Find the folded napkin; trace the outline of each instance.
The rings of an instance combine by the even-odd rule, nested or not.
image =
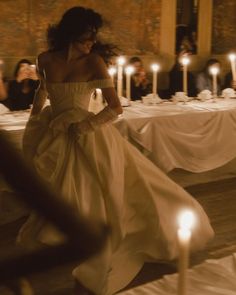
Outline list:
[[[236,95],[235,90],[232,88],[227,88],[222,91],[222,96],[225,98],[235,97]]]
[[[142,96],[142,100],[144,104],[157,104],[162,102],[162,99],[157,95],[155,95],[152,93],[149,94],[145,96]]]
[[[197,98],[204,101],[205,100],[211,99],[212,97],[212,92],[209,90],[205,90],[201,91],[198,95]]]

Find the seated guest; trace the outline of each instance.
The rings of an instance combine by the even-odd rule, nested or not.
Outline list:
[[[129,65],[134,67],[134,72],[131,77],[131,99],[134,100],[139,100],[144,96],[152,92],[152,87],[150,82],[143,67],[142,61],[139,57],[133,56],[129,61]]]
[[[173,95],[177,92],[183,92],[183,66],[181,62],[181,61],[183,57],[189,55],[185,52],[181,52],[176,58],[176,62],[169,73],[169,96]],[[196,96],[196,92],[195,81],[194,75],[189,71],[187,73],[187,82],[188,96],[192,96],[190,97]]]
[[[234,88],[232,89],[236,90],[236,81],[234,81],[232,76],[232,72],[231,71],[229,72],[225,75],[223,89],[228,88]]]
[[[213,80],[212,75],[210,72],[210,70],[213,66],[214,67],[220,68],[220,62],[216,59],[209,59],[206,63],[204,67],[201,72],[200,71],[196,77],[196,85],[197,91],[198,93],[204,90],[208,90],[212,91],[213,84]],[[218,74],[217,79],[217,83],[218,91],[217,89],[218,94],[220,94],[221,88],[221,82]]]
[[[9,105],[11,110],[22,110],[29,109],[31,104],[32,105],[35,92],[39,85],[39,80],[37,75],[35,66],[30,61],[26,59],[21,59],[17,64],[14,73],[14,79],[9,81],[8,90],[8,95]]]
[[[4,104],[5,105],[6,103],[7,95],[6,82],[3,76],[3,66],[4,64],[2,60],[0,60],[0,102]]]

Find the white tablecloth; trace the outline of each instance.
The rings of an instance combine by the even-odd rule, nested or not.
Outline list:
[[[26,123],[28,120],[30,112],[29,110],[25,110],[27,111],[22,111],[6,112],[0,115],[0,129],[4,130],[8,133],[8,137],[10,141],[11,141],[18,150],[21,150],[22,146],[22,138],[24,130]]]
[[[193,101],[186,104],[181,103],[175,104],[171,102],[166,102],[153,106],[146,106],[139,102],[135,102],[129,107],[124,108],[124,112],[114,125],[120,130],[121,134],[137,146],[159,167],[167,173],[175,168],[181,168],[188,171],[195,172],[202,172],[214,169],[222,166],[236,157],[236,99],[219,99],[214,103],[210,101],[208,102]],[[0,114],[0,128],[8,131],[10,139],[20,148],[23,131],[29,115],[27,111]]]
[[[219,259],[211,259],[207,260],[203,263],[192,268],[188,270],[188,276],[187,274],[188,281],[187,294],[192,295],[236,295],[236,252],[235,254]],[[120,295],[177,295],[177,286],[178,274],[164,276],[163,279],[157,280],[129,290],[118,293]]]
[[[168,172],[175,168],[181,168],[188,171],[195,172],[202,172],[214,169],[222,166],[236,157],[236,99],[231,99],[225,100],[219,99],[214,103],[210,101],[208,102],[193,101],[186,104],[181,103],[175,104],[171,102],[167,102],[154,106],[146,106],[140,103],[133,103],[131,107],[125,108],[122,116],[115,124],[122,134],[132,142],[133,142],[159,167],[164,171]]]

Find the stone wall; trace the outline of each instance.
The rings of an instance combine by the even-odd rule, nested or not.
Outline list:
[[[236,0],[213,0],[214,4],[213,9],[213,20],[212,43],[212,54],[225,54],[232,50],[236,50]]]
[[[33,59],[38,53],[46,49],[45,33],[49,24],[57,22],[60,18],[64,11],[71,7],[79,5],[92,8],[102,14],[106,22],[101,34],[102,39],[116,44],[120,49],[121,53],[129,55],[137,55],[158,54],[159,48],[160,24],[160,8],[161,0],[98,0],[82,0],[78,1],[72,0],[16,0],[0,0],[0,38],[1,42],[0,51],[0,58],[4,58],[9,65],[23,56]]]

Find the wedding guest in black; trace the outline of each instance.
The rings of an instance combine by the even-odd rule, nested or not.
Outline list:
[[[176,54],[178,54],[181,52],[186,51],[192,54],[196,54],[197,50],[196,39],[196,29],[194,29],[194,27],[182,24],[181,25],[177,25],[176,32]]]
[[[196,85],[197,91],[198,93],[204,90],[208,90],[212,91],[213,84],[213,80],[212,75],[210,71],[212,67],[216,67],[216,68],[220,69],[220,63],[217,59],[213,58],[208,60],[207,61],[204,67],[201,72],[198,73],[196,77]],[[217,93],[220,94],[221,88],[221,81],[219,75],[217,77]]]
[[[129,65],[134,67],[134,72],[131,77],[131,99],[134,100],[139,100],[144,96],[152,92],[152,86],[150,82],[144,69],[142,61],[139,57],[135,56],[129,59]]]
[[[4,104],[5,99],[6,101],[7,96],[7,92],[5,82],[6,84],[6,82],[3,76],[3,62],[4,61],[0,60],[0,102]]]
[[[233,79],[232,73],[231,71],[229,72],[225,75],[223,89],[228,88],[234,88],[232,89],[236,90],[236,81],[234,80]]]
[[[17,64],[15,68],[14,75],[14,79],[9,81],[8,90],[8,98],[10,109],[14,111],[17,110],[22,110],[29,109],[33,102],[35,91],[39,85],[39,80],[37,75],[35,66],[30,61],[26,59],[21,59]]]
[[[185,52],[181,52],[176,58],[176,62],[169,73],[169,94],[170,98],[173,95],[177,92],[183,92],[183,67],[181,61],[183,57],[189,55]],[[195,82],[195,78],[193,74],[188,70],[187,73],[187,82],[188,96],[192,97],[196,96],[197,90],[196,92]]]

